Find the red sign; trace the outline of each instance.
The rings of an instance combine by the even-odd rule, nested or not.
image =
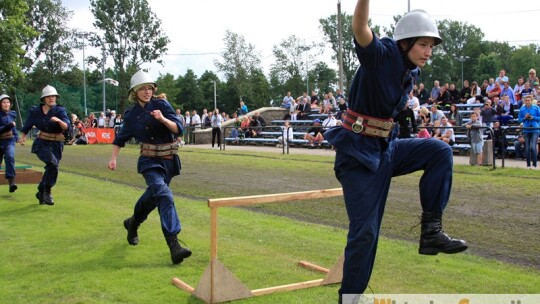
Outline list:
[[[112,128],[86,128],[85,130],[88,142],[88,144],[104,143],[108,143],[110,144],[114,141],[115,135],[114,129]]]

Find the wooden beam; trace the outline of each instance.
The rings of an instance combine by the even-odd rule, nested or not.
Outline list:
[[[318,286],[322,283],[323,279],[318,279],[316,280],[308,281],[278,286],[265,288],[261,289],[253,290],[251,291],[254,296],[257,296],[269,294],[276,292],[283,291],[289,291],[301,289]]]
[[[319,272],[326,274],[331,270],[328,269],[314,264],[304,261],[300,261],[299,260],[298,265],[309,270],[311,270]]]
[[[191,286],[183,281],[175,277],[173,279],[172,277],[171,283],[179,288],[184,290],[190,293],[193,293],[195,289]]]
[[[213,199],[208,199],[208,204],[209,208],[231,206],[242,206],[260,204],[264,203],[283,202],[324,198],[344,195],[341,188],[335,188],[333,189],[317,190],[309,191],[285,193],[261,195],[237,197]]]

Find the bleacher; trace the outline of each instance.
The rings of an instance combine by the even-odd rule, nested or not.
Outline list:
[[[272,121],[265,127],[261,128],[261,132],[259,132],[259,137],[252,138],[250,137],[239,138],[225,137],[224,141],[226,144],[251,145],[278,145],[278,137],[282,136],[283,133],[282,128],[284,126],[285,120],[277,119]],[[304,140],[304,136],[309,129],[313,126],[313,120],[318,119],[322,121],[327,118],[328,114],[319,114],[317,110],[312,110],[312,113],[308,115],[309,120],[289,120],[289,124],[293,129],[293,138],[288,140],[289,146],[304,147],[309,147],[308,140]],[[330,148],[328,141],[324,140],[319,147],[326,148]]]

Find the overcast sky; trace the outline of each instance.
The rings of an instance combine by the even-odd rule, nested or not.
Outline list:
[[[215,70],[214,62],[223,48],[223,39],[226,30],[242,35],[248,43],[255,45],[256,49],[262,56],[263,69],[273,62],[272,47],[293,34],[308,41],[321,41],[323,36],[319,26],[319,19],[328,17],[337,12],[337,0],[273,0],[269,1],[253,0],[192,0],[148,0],[151,9],[162,22],[163,29],[171,41],[168,47],[168,55],[163,58],[165,66],[154,64],[145,66],[155,78],[160,74],[184,75],[187,69],[192,69],[198,77],[206,70]],[[521,0],[514,2],[495,0],[456,0],[450,1],[410,0],[411,9],[424,9],[437,20],[447,19],[464,22],[480,28],[485,35],[486,40],[508,41],[512,45],[540,43],[538,19],[540,12],[540,0]],[[370,14],[374,25],[388,26],[393,23],[392,16],[405,13],[408,8],[408,0],[372,0]],[[70,27],[90,31],[95,30],[92,24],[94,19],[89,9],[89,0],[62,0],[64,5],[75,14],[69,23]],[[341,0],[342,11],[352,15],[357,0]],[[82,52],[75,52],[76,62],[82,62]],[[330,57],[329,49],[321,60]],[[108,60],[108,66],[113,66],[112,60]],[[88,49],[87,54],[93,51]]]

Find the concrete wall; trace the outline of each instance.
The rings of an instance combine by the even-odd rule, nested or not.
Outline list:
[[[280,120],[284,117],[288,110],[282,108],[276,107],[264,107],[248,113],[247,116],[252,116],[257,110],[262,117],[267,123],[267,125],[271,125],[271,121],[276,120]],[[211,127],[207,127],[206,129],[196,129],[194,132],[194,144],[211,144],[212,135],[211,132]],[[224,128],[226,127],[230,127],[234,125],[234,121],[235,120],[231,119],[222,124],[223,129],[227,131],[226,137],[230,135],[230,128]],[[240,120],[242,120],[243,116],[240,116]]]

